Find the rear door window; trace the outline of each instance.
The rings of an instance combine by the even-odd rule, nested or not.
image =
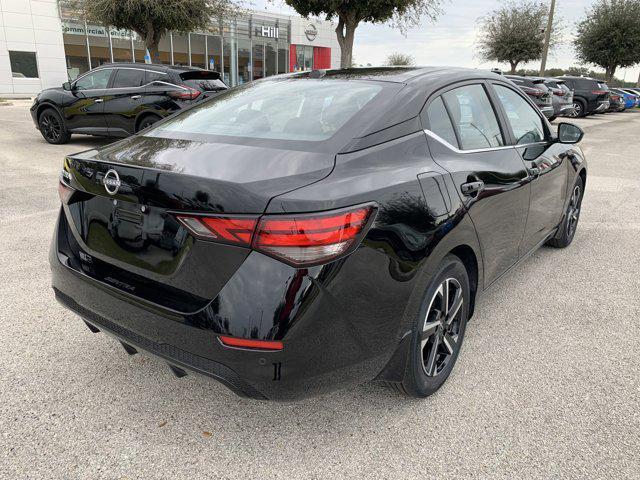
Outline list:
[[[516,139],[516,144],[520,145],[540,142],[545,139],[545,132],[542,120],[534,108],[523,98],[517,93],[509,88],[499,85],[494,85],[498,97],[506,113],[513,132]]]
[[[151,83],[155,81],[168,81],[168,77],[165,73],[153,71],[149,70],[148,69],[145,73],[145,79],[144,83],[147,84]]]
[[[143,86],[145,78],[145,74],[144,70],[127,68],[121,68],[116,70],[115,77],[112,84],[112,88],[133,88]]]
[[[452,123],[443,101],[441,97],[438,97],[430,104],[426,111],[426,120],[429,126],[429,130],[453,146],[459,148],[458,143]]]
[[[466,150],[489,148],[503,146],[505,142],[495,113],[483,85],[468,85],[451,90],[442,95],[445,102],[453,124],[458,134],[461,149]]]

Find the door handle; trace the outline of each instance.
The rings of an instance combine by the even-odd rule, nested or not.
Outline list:
[[[141,95],[134,95],[130,97],[130,98],[135,100],[141,98]]]
[[[103,103],[104,100],[101,98],[96,98],[94,101],[94,103]]]
[[[483,181],[476,181],[472,182],[468,182],[461,185],[461,190],[464,195],[472,195],[478,193],[484,189],[485,185]]]

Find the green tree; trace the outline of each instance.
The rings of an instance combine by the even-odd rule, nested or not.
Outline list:
[[[86,19],[98,22],[107,26],[134,31],[140,36],[150,53],[152,61],[158,57],[158,47],[161,37],[169,31],[187,32],[194,30],[207,28],[214,17],[219,19],[236,14],[240,9],[239,4],[234,0],[71,0],[69,4],[81,12]]]
[[[398,52],[394,52],[387,57],[384,64],[391,66],[410,66],[414,65],[414,58],[410,55]]]
[[[592,64],[604,68],[607,81],[611,81],[618,67],[628,67],[640,62],[640,0],[598,0],[588,12],[586,18],[577,24],[577,33],[574,44],[578,58],[583,62]]]
[[[546,28],[549,9],[545,3],[534,0],[524,0],[516,2],[508,2],[488,15],[480,18],[480,35],[477,41],[480,57],[486,61],[496,61],[502,63],[509,63],[511,70],[511,74],[515,74],[519,64],[539,60],[542,55],[544,44],[544,33]],[[557,18],[553,22],[554,26],[551,33],[550,48],[557,44],[561,37],[561,20]]]
[[[329,20],[337,18],[336,36],[341,49],[341,68],[349,68],[352,64],[352,54],[356,28],[362,22],[381,23],[390,22],[392,26],[398,28],[404,33],[406,29],[418,25],[422,17],[426,17],[434,21],[441,12],[440,5],[442,0],[285,0],[285,3],[293,8],[302,16],[322,16]]]

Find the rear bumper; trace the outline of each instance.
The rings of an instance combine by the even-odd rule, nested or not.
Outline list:
[[[606,111],[610,106],[610,102],[608,101],[601,101],[603,102],[599,102],[594,111],[598,113],[600,113]]]
[[[367,248],[361,248],[345,260],[327,267],[314,267],[300,271],[252,251],[241,267],[209,305],[195,314],[181,314],[141,300],[72,268],[58,248],[59,219],[50,252],[53,287],[57,300],[94,327],[117,337],[120,341],[158,356],[172,366],[202,374],[221,382],[239,395],[256,399],[289,400],[312,396],[373,379],[383,369],[400,343],[403,314],[412,285],[408,281],[393,289],[384,286],[386,279],[375,279],[383,285],[373,299],[370,290],[374,271],[389,271],[387,257]],[[259,339],[276,339],[284,342],[283,351],[263,351],[224,347],[217,338],[220,334]],[[267,278],[259,279],[256,271],[267,272]]]

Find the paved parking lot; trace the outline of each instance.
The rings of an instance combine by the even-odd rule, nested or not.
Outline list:
[[[58,207],[56,180],[65,154],[102,144],[104,140],[76,137],[66,146],[47,145],[34,128],[25,103],[0,108],[0,479],[260,478],[537,478],[552,479],[638,478],[640,466],[640,156],[637,141],[640,130],[640,111],[580,119],[587,132],[583,147],[591,164],[582,216],[574,243],[567,250],[541,249],[480,299],[456,368],[444,388],[427,400],[410,400],[372,384],[297,403],[277,404],[239,399],[222,386],[197,375],[177,380],[163,363],[145,354],[129,357],[111,337],[91,334],[80,320],[55,302],[50,287],[47,252]]]

